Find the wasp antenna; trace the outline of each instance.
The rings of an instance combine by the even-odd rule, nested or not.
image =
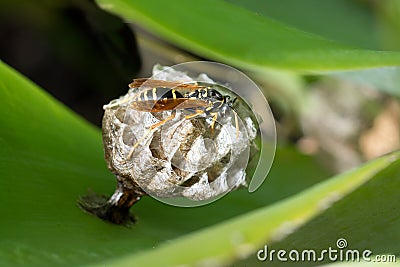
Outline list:
[[[175,133],[179,126],[180,127],[185,120],[186,122],[186,118],[183,118],[182,120],[178,122],[178,123],[171,132],[171,134],[170,132],[168,136],[170,140],[171,139],[172,139]]]
[[[130,151],[127,157],[128,161],[129,160],[131,159],[133,154],[135,150],[141,142],[147,138],[152,131],[153,130],[148,130],[148,132],[144,135],[143,135],[141,139],[137,141]]]

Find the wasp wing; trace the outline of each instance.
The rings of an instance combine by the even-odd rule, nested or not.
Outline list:
[[[134,101],[130,104],[131,108],[139,111],[152,112],[158,112],[170,110],[185,109],[194,108],[200,108],[209,106],[209,103],[207,101],[200,99],[176,98],[178,99],[168,99],[152,100]]]
[[[181,88],[185,89],[192,90],[203,88],[205,88],[205,86],[200,86],[194,83],[186,83],[178,81],[172,81],[156,80],[145,78],[141,78],[137,79],[134,79],[132,83],[128,84],[130,88],[136,88],[143,87],[148,88],[163,87],[167,87],[172,89]]]

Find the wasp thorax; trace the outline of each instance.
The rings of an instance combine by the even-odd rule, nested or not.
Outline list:
[[[203,87],[177,86],[173,88],[171,84],[158,81],[156,86],[148,85],[135,86],[124,96],[106,105],[103,121],[103,138],[105,157],[109,168],[117,177],[118,187],[112,198],[108,200],[106,209],[123,206],[129,208],[143,195],[147,194],[166,202],[170,199],[179,198],[190,201],[181,205],[187,206],[196,205],[196,201],[207,201],[222,195],[240,186],[246,186],[246,168],[253,139],[256,135],[255,125],[249,117],[241,118],[232,107],[232,102],[226,103],[228,98],[212,87]],[[102,219],[110,220],[109,212],[95,212]]]

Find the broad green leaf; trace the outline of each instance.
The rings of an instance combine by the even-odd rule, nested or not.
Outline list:
[[[248,256],[265,243],[278,238],[284,238],[286,231],[294,229],[320,213],[312,223],[327,214],[321,224],[325,226],[333,220],[329,212],[344,206],[343,221],[350,223],[354,220],[352,203],[356,203],[356,209],[367,199],[372,203],[377,202],[374,206],[374,214],[362,230],[354,235],[361,241],[359,234],[375,224],[373,219],[378,217],[378,222],[391,222],[385,235],[390,231],[395,234],[381,245],[378,253],[398,248],[392,244],[398,232],[398,208],[399,168],[398,153],[378,159],[354,171],[329,180],[291,197],[295,193],[314,184],[326,176],[310,159],[290,150],[279,150],[271,175],[259,191],[249,194],[244,190],[234,192],[213,204],[204,207],[187,209],[168,206],[149,198],[142,200],[133,210],[138,218],[138,223],[130,228],[111,225],[82,212],[75,204],[78,197],[91,187],[94,191],[111,194],[114,188],[114,177],[105,169],[99,131],[87,124],[10,68],[0,63],[0,93],[2,101],[0,123],[0,163],[0,209],[2,213],[0,224],[0,266],[75,266],[85,264],[103,265],[108,263],[133,266],[136,261],[141,266],[161,266],[182,262],[190,264],[201,262],[231,262],[240,257]],[[347,196],[325,212],[332,202]],[[357,193],[368,188],[362,197],[357,197]],[[392,217],[384,217],[392,211]],[[261,207],[276,202],[270,207]],[[356,189],[355,193],[345,196]],[[330,229],[332,235],[336,229]],[[375,175],[388,166],[386,170]]]
[[[281,22],[290,27],[294,27],[301,30],[318,35],[327,39],[354,46],[354,47],[372,49],[378,50],[382,48],[380,42],[380,33],[377,24],[378,22],[374,10],[366,4],[359,1],[347,0],[326,0],[322,1],[316,0],[304,0],[300,1],[284,0],[274,1],[276,0],[265,0],[261,1],[255,0],[248,0],[244,1],[238,0],[226,0],[228,2],[244,8],[248,10]]]
[[[0,61],[0,147],[0,209],[2,217],[0,221],[0,266],[75,266],[92,263],[97,263],[149,250],[172,239],[245,213],[291,195],[327,177],[327,173],[317,166],[312,158],[300,155],[291,149],[279,149],[270,175],[262,187],[254,193],[250,194],[245,190],[239,190],[230,194],[218,201],[207,206],[195,208],[182,208],[167,206],[148,197],[143,199],[132,209],[138,220],[137,224],[129,228],[109,224],[81,211],[76,204],[78,197],[91,189],[96,192],[110,195],[114,191],[115,179],[107,169],[103,157],[100,131],[89,125],[64,107],[29,81]]]
[[[387,0],[383,1],[375,2],[374,5],[378,19],[380,23],[379,24],[381,32],[381,37],[382,41],[386,48],[398,49],[400,45],[400,37],[398,33],[400,30],[400,21],[399,17],[400,11],[400,2],[397,0]]]
[[[372,161],[359,168],[316,185],[302,192],[268,207],[259,209],[211,227],[165,243],[154,249],[105,263],[113,267],[133,266],[222,266],[244,257],[255,254],[258,248],[266,244],[279,240],[286,243],[286,249],[293,242],[303,245],[312,240],[318,244],[325,244],[319,240],[326,234],[333,236],[337,235],[340,230],[368,243],[366,236],[379,236],[380,243],[374,244],[381,252],[389,250],[399,252],[398,235],[400,227],[399,212],[399,196],[397,191],[400,185],[400,151]],[[297,235],[296,229],[312,218],[322,213],[320,217],[326,217],[318,225],[318,229],[312,228],[312,235],[300,235],[301,237],[286,241],[285,237],[294,231],[293,237]],[[358,227],[370,231],[377,225],[388,228],[383,237],[379,232],[374,233],[358,231]],[[345,221],[348,225],[354,221],[352,229],[343,229]],[[360,214],[359,209],[365,214],[364,218],[357,218],[356,214]],[[346,213],[333,216],[338,209]],[[367,213],[371,207],[376,207],[373,214]],[[367,215],[371,216],[367,221],[363,220]]]
[[[397,159],[395,163],[376,175],[363,186],[334,205],[324,213],[310,221],[295,232],[283,240],[271,245],[269,249],[284,249],[288,251],[292,249],[296,249],[301,251],[307,249],[315,249],[317,252],[330,247],[337,250],[336,241],[343,237],[347,242],[346,249],[362,251],[366,249],[371,250],[374,255],[392,255],[399,259],[400,255],[400,196],[399,192],[400,184],[400,161]],[[253,254],[248,260],[239,263],[239,265],[258,266],[264,266],[266,262],[259,262]],[[384,157],[387,159],[398,157],[400,152]],[[286,266],[284,262],[279,262],[275,261],[273,266]],[[309,264],[302,262],[296,262],[295,266],[309,266]],[[349,178],[353,180],[357,179],[353,174]],[[370,259],[374,260],[373,255]]]
[[[377,51],[362,49],[327,39],[315,34],[301,30],[271,18],[265,13],[256,12],[226,1],[218,0],[191,1],[177,0],[166,1],[148,0],[97,0],[100,6],[108,10],[140,25],[171,42],[201,56],[256,71],[265,70],[273,68],[309,72],[321,72],[325,71],[400,65],[400,52]]]

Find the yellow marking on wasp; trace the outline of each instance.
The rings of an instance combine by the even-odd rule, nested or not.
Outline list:
[[[217,121],[218,113],[210,113],[213,117],[213,119],[211,125],[211,129],[213,130],[215,125],[216,119]]]
[[[147,97],[148,90],[144,91],[144,100],[147,101],[148,99],[148,95]]]
[[[176,98],[176,94],[174,89],[170,92],[172,92],[173,99],[175,100]]]
[[[238,116],[236,112],[234,112],[235,116],[235,120],[236,130],[236,138],[240,137],[239,136],[239,125]]]
[[[194,114],[185,116],[185,119],[189,119],[194,118],[205,113],[204,112],[203,110],[195,110],[195,113]]]
[[[157,100],[157,88],[153,88],[152,91],[153,96],[153,100]]]
[[[206,89],[208,88],[204,89],[203,97],[207,97],[208,95],[208,89]]]

